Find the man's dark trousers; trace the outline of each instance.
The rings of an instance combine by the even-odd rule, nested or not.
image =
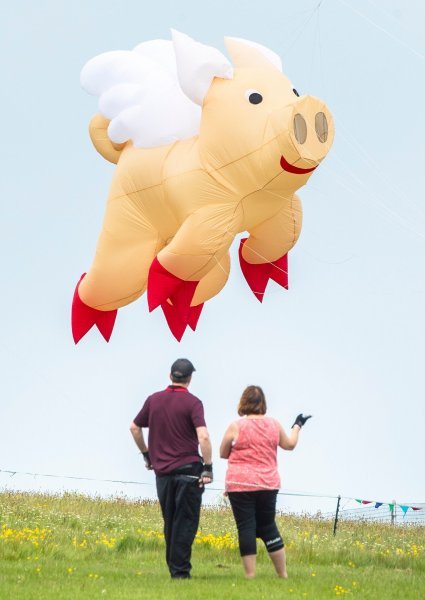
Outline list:
[[[190,562],[192,545],[199,525],[200,510],[204,486],[200,487],[198,480],[204,466],[200,462],[182,466],[167,475],[157,475],[156,480],[157,491],[164,521],[164,532],[166,544],[166,560],[172,578],[190,578],[191,563]]]

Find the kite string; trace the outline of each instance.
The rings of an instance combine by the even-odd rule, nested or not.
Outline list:
[[[408,44],[392,33],[374,21],[366,15],[344,0],[337,0],[342,4],[348,8],[361,17],[371,25],[380,31],[381,31],[387,35],[401,46],[407,50],[410,50],[414,55],[423,60],[425,60],[425,56],[420,52]]]
[[[418,211],[421,215],[425,214],[421,205],[410,196],[409,197],[398,189],[385,175],[383,171],[375,160],[370,155],[366,150],[342,123],[338,122],[338,129],[342,128],[346,132],[346,136],[340,133],[339,134],[355,149],[360,152],[368,163],[372,164],[375,170],[374,175],[377,174],[380,178],[397,197],[403,200],[404,203],[412,204]],[[375,26],[377,25],[358,9],[355,9],[344,0],[339,0],[344,4],[356,12]],[[368,0],[368,2],[386,14],[399,24],[400,24],[390,12],[378,6],[371,0]],[[322,48],[319,40],[319,50],[320,60],[322,63]],[[323,75],[322,66],[320,64],[319,67],[323,85]],[[383,28],[381,29],[391,37],[395,37]],[[319,25],[317,23],[317,32],[320,37]],[[425,58],[422,54],[418,53],[412,50],[422,58]],[[410,228],[408,229],[416,234],[417,232]],[[395,41],[400,41],[397,37]],[[393,216],[395,216],[395,211],[393,211]],[[317,14],[319,18],[319,10]]]
[[[362,155],[364,159],[374,167],[375,172],[394,194],[398,198],[402,199],[404,204],[408,203],[414,206],[422,216],[425,214],[420,204],[411,197],[401,192],[384,174],[377,162],[370,156],[366,150],[342,123],[338,122],[338,127],[346,131],[346,135],[339,133],[347,142],[349,145]],[[379,202],[379,197],[375,195],[375,197],[384,209],[401,222],[403,221],[402,217],[390,208],[383,202]],[[422,237],[424,237],[410,226],[409,221],[405,221],[404,226],[411,232]],[[322,63],[322,49],[319,39],[319,54]],[[374,24],[374,23],[358,10],[357,11],[359,14]],[[319,67],[323,85],[323,72],[320,64]],[[319,26],[317,22],[317,32],[320,37]],[[367,194],[372,195],[372,193],[369,189]],[[385,12],[394,19],[392,15],[386,11]],[[367,1],[374,5],[372,0]],[[319,17],[319,10],[316,15]],[[342,0],[343,4],[348,4]],[[354,7],[348,6],[354,10]],[[390,36],[392,35],[384,30]],[[420,55],[423,59],[425,57]]]
[[[376,160],[369,154],[365,148],[345,126],[338,120],[338,127],[342,129],[344,133],[339,134],[351,147],[362,155],[366,163],[370,163],[374,170],[374,174],[376,173],[394,194],[397,198],[403,201],[403,203],[411,203],[418,211],[420,213],[425,216],[425,213],[419,203],[415,201],[410,197],[405,194],[392,183],[389,178],[385,176],[383,171]]]
[[[265,263],[269,264],[286,275],[288,275],[288,271],[269,261],[268,259],[258,252],[250,248],[250,251],[255,254],[263,260],[263,263],[259,264],[265,264]],[[214,254],[214,258],[216,263],[222,270],[225,274],[227,279],[229,272],[225,270],[221,263]],[[225,233],[232,238],[232,242],[236,236],[227,231]],[[255,294],[264,295],[266,292],[254,292]]]
[[[286,275],[288,275],[288,271],[280,267],[273,262],[272,262],[254,249],[250,248],[250,252],[252,252],[257,255],[257,256],[263,260],[263,261],[264,262],[259,264],[269,264],[276,269]],[[254,292],[252,293],[260,295],[265,295],[266,292]],[[235,236],[234,236],[228,232],[225,232],[232,236],[232,242],[233,240]],[[224,272],[225,272],[222,266],[220,265]],[[225,275],[228,275],[227,271]],[[218,261],[216,263],[220,264]]]
[[[320,6],[322,2],[320,2],[317,6],[315,10],[316,19],[315,20],[314,33],[312,37],[312,50],[311,55],[310,70],[309,75],[307,81],[307,87],[310,88],[313,80],[313,74],[315,71],[315,64],[317,54],[320,55],[320,45],[319,24],[320,10]],[[316,54],[316,47],[319,47],[319,52]]]
[[[412,233],[425,240],[425,235],[418,231],[412,228],[409,221],[402,217],[395,211],[389,207],[370,189],[365,185],[362,181],[350,168],[343,160],[336,156],[336,160],[346,168],[349,176],[365,190],[367,197],[374,201],[377,206],[387,213],[387,216],[391,217],[403,227],[411,233]],[[363,199],[362,194],[360,194],[350,187],[346,183],[339,173],[334,170],[326,163],[323,167],[328,170],[337,181],[347,190],[357,197],[369,207],[370,205]]]
[[[364,183],[354,172],[351,167],[335,154],[336,160],[345,167],[348,173],[354,181],[358,183],[362,188],[366,190],[367,195],[372,199],[385,211],[409,231],[422,238],[425,239],[425,235],[418,231],[412,228],[409,221],[405,219],[398,213],[388,206],[380,199],[378,195],[368,188]],[[346,189],[356,195],[355,190],[349,188],[341,177],[339,171],[337,174],[326,162],[324,165],[324,169],[328,169]],[[365,156],[372,164],[374,163],[373,159],[369,157],[365,149],[356,141],[357,147],[346,137],[343,134],[342,137],[358,151],[361,150]],[[393,186],[381,175],[381,177],[394,192],[403,200],[407,200],[407,197],[402,195],[400,191]],[[376,170],[380,171],[381,170],[375,161]],[[314,127],[312,122],[308,121],[310,127]],[[347,128],[343,128],[348,132]]]
[[[320,0],[318,4],[313,8],[308,16],[295,31],[295,37],[288,46],[282,49],[282,54],[287,55],[289,51],[295,44],[298,40],[305,29],[316,13],[318,12],[323,0]]]
[[[361,17],[374,27],[388,36],[393,40],[419,58],[425,61],[425,56],[420,52],[415,49],[404,42],[399,38],[381,26],[376,23],[366,15],[356,8],[355,8],[344,0],[337,0],[342,4],[349,8],[355,13]]]
[[[298,11],[296,11],[288,15],[284,15],[284,18],[286,22],[290,19],[294,19],[299,16],[302,15],[306,15],[304,14],[308,13],[308,16],[318,8],[317,6],[314,8],[309,8]],[[321,4],[323,0],[320,1],[319,5]]]

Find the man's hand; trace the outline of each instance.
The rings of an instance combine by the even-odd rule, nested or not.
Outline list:
[[[213,480],[213,468],[212,464],[204,464],[204,467],[199,480],[199,486],[203,488],[203,485],[211,483]]]
[[[292,428],[296,425],[298,425],[301,429],[307,420],[311,418],[311,415],[304,416],[301,412],[296,418],[294,424],[293,423]]]
[[[153,468],[150,459],[149,453],[147,450],[146,452],[142,452],[142,453],[144,460],[145,466],[148,470],[152,470]]]

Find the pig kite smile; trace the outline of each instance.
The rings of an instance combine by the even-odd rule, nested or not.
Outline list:
[[[300,168],[294,165],[287,162],[283,155],[282,155],[280,160],[280,164],[283,170],[290,173],[297,174],[305,174],[313,172],[317,167],[318,165],[315,166],[311,168],[305,168],[307,169]]]

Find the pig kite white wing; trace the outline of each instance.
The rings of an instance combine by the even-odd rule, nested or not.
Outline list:
[[[233,69],[228,59],[215,48],[198,43],[182,33],[172,30],[173,41],[153,40],[139,44],[131,51],[114,51],[101,54],[88,61],[81,73],[81,85],[89,93],[99,97],[99,110],[102,116],[109,120],[108,135],[112,142],[119,144],[132,140],[136,147],[155,147],[193,136],[199,132],[202,102],[214,77],[232,79]],[[281,70],[280,58],[268,48],[254,42],[232,38],[260,51],[271,64]]]
[[[81,71],[81,86],[89,93],[99,97],[99,112],[110,121],[108,135],[112,142],[119,144],[131,139],[136,147],[154,147],[196,135],[199,131],[201,109],[184,94],[178,82],[175,52],[172,41],[154,40],[139,44],[131,51],[114,51],[101,54],[88,61]]]
[[[202,100],[214,76],[232,78],[233,72],[230,62],[215,48],[198,44],[182,33],[172,30],[173,41],[159,39],[141,43],[131,51],[112,51],[101,54],[88,61],[81,71],[81,86],[89,93],[99,97],[99,112],[109,121],[108,136],[113,143],[120,144],[132,140],[135,147],[155,147],[193,136],[199,133]],[[236,38],[230,38],[257,49],[278,69],[282,69],[280,59],[275,53],[260,44]],[[193,53],[200,56],[198,65]]]

